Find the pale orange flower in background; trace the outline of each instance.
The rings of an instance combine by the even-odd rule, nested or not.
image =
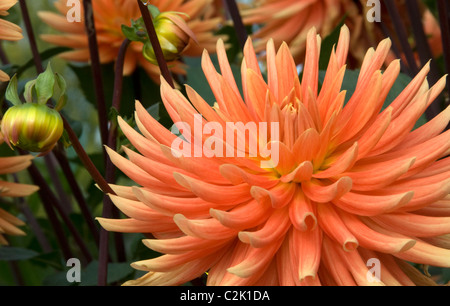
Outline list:
[[[3,19],[0,19],[0,40],[16,41],[22,39],[23,37],[21,28],[15,24]],[[0,16],[7,16],[8,14],[7,10],[9,9],[17,3],[17,0],[0,0]],[[0,82],[5,82],[10,80],[9,75],[4,72],[0,69]]]
[[[278,147],[279,162],[268,168],[261,168],[261,162],[269,159],[260,154],[256,158],[247,153],[246,157],[190,157],[178,154],[172,145],[181,139],[160,124],[137,101],[135,119],[140,133],[119,117],[119,122],[123,132],[138,152],[123,147],[128,159],[109,148],[108,153],[114,164],[139,186],[111,185],[116,195],[110,195],[113,202],[127,217],[123,219],[97,219],[109,231],[146,233],[154,238],[142,240],[146,246],[164,255],[132,263],[133,268],[149,272],[136,280],[130,280],[124,285],[180,285],[207,273],[207,285],[413,285],[433,282],[406,262],[450,268],[449,232],[450,228],[450,131],[444,131],[450,119],[450,107],[422,126],[413,129],[417,120],[445,86],[445,77],[429,88],[426,78],[430,67],[426,65],[402,92],[384,109],[383,104],[400,71],[399,60],[393,60],[385,70],[380,71],[392,46],[389,39],[382,40],[377,48],[368,50],[363,61],[355,91],[345,104],[346,92],[341,90],[350,42],[349,30],[345,25],[341,30],[338,44],[331,54],[325,77],[319,90],[318,65],[321,39],[314,27],[308,32],[303,77],[300,82],[293,56],[284,42],[278,50],[270,39],[266,47],[267,76],[263,76],[251,40],[246,41],[241,71],[243,98],[230,69],[223,42],[216,44],[221,74],[214,67],[206,50],[203,55],[202,67],[216,99],[213,108],[190,87],[186,85],[187,98],[162,80],[161,97],[173,122],[184,122],[191,127],[193,137],[183,137],[186,148],[200,140],[200,146],[211,139],[194,134],[195,126],[215,122],[225,129],[228,122],[280,124],[280,135],[271,134],[270,143],[272,148]],[[372,258],[380,261],[380,282],[371,282],[368,263]],[[246,133],[242,128],[236,132],[260,144],[265,142],[258,134]],[[227,149],[237,153],[237,143],[224,140]],[[202,122],[196,122],[194,116],[200,114]]]
[[[92,0],[99,51],[101,63],[113,62],[117,57],[121,45],[125,37],[121,29],[122,25],[131,26],[131,20],[139,19],[141,15],[137,2],[133,0]],[[221,18],[213,16],[214,8],[211,4],[211,0],[192,0],[188,1],[172,0],[167,1],[156,0],[150,2],[162,12],[174,11],[186,14],[181,16],[186,19],[187,24],[194,34],[198,43],[191,41],[183,54],[189,56],[195,56],[200,55],[203,49],[214,50],[217,39],[223,37],[213,35],[220,25]],[[66,6],[66,1],[60,0],[55,2],[55,6],[59,13],[44,11],[38,12],[38,16],[51,27],[62,33],[58,34],[44,34],[40,37],[45,41],[59,46],[72,47],[73,51],[64,52],[61,57],[69,61],[88,62],[90,57],[88,42],[83,19],[79,22],[69,22],[66,17],[67,13],[70,8]],[[160,71],[158,66],[147,61],[142,54],[143,43],[138,42],[132,42],[126,53],[124,68],[124,75],[130,75],[138,65],[144,68],[151,77],[159,82]],[[180,61],[169,62],[169,67],[174,73],[185,74],[184,66]]]
[[[288,44],[295,62],[299,65],[305,56],[307,33],[311,27],[315,27],[321,36],[325,37],[331,33],[339,24],[345,15],[346,25],[350,27],[352,32],[352,36],[350,52],[350,57],[355,59],[360,63],[368,46],[366,41],[361,39],[361,35],[364,30],[364,17],[357,4],[350,0],[333,0],[329,1],[317,0],[255,0],[246,5],[242,5],[241,13],[244,24],[257,26],[252,36],[255,46],[255,51],[258,53],[264,50],[268,40],[273,39],[277,49],[283,41]]]
[[[351,68],[360,66],[366,50],[377,45],[386,36],[380,26],[381,22],[372,22],[367,19],[367,14],[373,15],[369,10],[373,9],[373,4],[369,5],[367,1],[339,0],[254,0],[248,5],[241,5],[241,13],[245,24],[255,26],[255,31],[252,37],[255,45],[255,50],[259,52],[263,51],[268,40],[273,39],[277,48],[284,42],[288,44],[296,64],[301,64],[305,54],[305,47],[307,34],[310,28],[314,26],[322,37],[327,37],[343,20],[350,29],[352,33],[347,64],[351,64]],[[430,44],[434,54],[440,55],[439,51],[441,47],[439,26],[436,20],[429,10],[421,5],[425,33],[429,36]],[[381,5],[380,20],[386,27],[392,27],[388,12]],[[395,4],[403,12],[408,1],[400,0],[394,0]],[[401,15],[403,24],[409,24],[409,17],[406,13]],[[394,57],[393,53],[388,57],[388,61]]]
[[[0,245],[7,245],[8,243],[3,234],[12,235],[25,235],[25,233],[17,227],[24,225],[23,221],[7,212],[5,209],[0,208]],[[25,155],[21,156],[5,157],[0,157],[0,175],[12,174],[18,172],[27,168],[31,163],[33,156],[29,155]],[[28,196],[38,190],[38,186],[16,183],[0,180],[0,197],[23,197]]]

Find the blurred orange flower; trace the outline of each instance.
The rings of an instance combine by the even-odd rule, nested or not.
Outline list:
[[[15,41],[22,39],[23,37],[21,28],[13,23],[3,19],[0,19],[0,40],[4,40]],[[4,0],[0,2],[0,16],[7,16],[8,14],[7,10],[17,3],[17,0]],[[4,82],[10,80],[9,75],[4,72],[0,70],[0,82]]]
[[[14,235],[25,235],[25,233],[16,226],[24,225],[24,222],[6,211],[0,208],[0,245],[7,245],[8,243],[3,234]],[[29,155],[25,155],[21,156],[5,157],[0,157],[0,175],[15,173],[27,168],[31,163],[33,156]],[[16,183],[0,180],[0,197],[23,197],[31,194],[38,190],[37,186]]]
[[[121,129],[139,153],[124,147],[128,159],[109,148],[108,152],[114,164],[139,186],[111,185],[117,195],[110,195],[113,202],[128,217],[124,219],[97,218],[108,231],[150,233],[154,238],[142,240],[146,246],[165,255],[131,264],[134,268],[148,272],[139,279],[128,281],[125,285],[179,285],[201,276],[207,271],[207,285],[413,285],[424,281],[407,262],[450,268],[448,236],[450,232],[450,130],[443,132],[450,120],[450,107],[421,127],[413,129],[417,120],[445,86],[445,77],[429,88],[426,78],[430,68],[427,64],[388,107],[383,108],[383,104],[400,71],[400,60],[394,60],[382,73],[381,68],[392,46],[389,39],[382,40],[377,48],[368,50],[363,61],[355,91],[345,104],[346,92],[341,90],[350,42],[349,28],[343,26],[336,49],[332,52],[324,80],[319,90],[318,65],[321,38],[313,27],[306,36],[306,58],[301,82],[293,59],[286,42],[276,51],[274,41],[269,40],[266,48],[267,76],[263,77],[250,39],[245,46],[241,72],[243,98],[231,72],[223,43],[218,41],[217,50],[221,74],[216,71],[206,50],[201,64],[217,102],[211,107],[191,87],[185,86],[189,100],[162,80],[161,95],[167,111],[175,123],[181,123],[183,139],[164,128],[137,101],[135,120],[140,133],[119,117]],[[212,129],[199,135],[195,129],[215,123],[215,134],[221,128],[227,131],[229,122],[279,124],[279,133],[271,132],[267,138],[243,125],[232,131],[236,138],[211,142]],[[261,149],[255,158],[247,146],[244,156],[239,156],[240,141],[254,142],[271,151],[270,159]],[[230,155],[195,155],[198,148],[215,150],[224,146]],[[372,260],[379,263],[379,280],[368,276]],[[272,166],[261,166],[261,162],[272,162]],[[182,142],[183,150],[172,145]],[[279,158],[273,163],[276,152]]]
[[[121,29],[122,25],[131,26],[131,20],[139,19],[141,15],[137,2],[133,0],[92,0],[99,52],[101,63],[113,62],[116,58],[121,45],[125,37]],[[150,2],[162,12],[173,11],[184,13],[189,17],[184,16],[188,25],[196,37],[198,43],[191,41],[183,54],[190,56],[199,55],[204,48],[212,51],[219,36],[214,36],[214,32],[218,29],[220,18],[216,17],[210,18],[214,10],[210,0],[193,0],[187,1],[171,0],[167,1],[155,0]],[[61,57],[70,61],[89,62],[89,51],[88,42],[85,32],[84,21],[78,22],[70,22],[65,18],[70,8],[66,6],[66,1],[60,0],[55,2],[55,6],[59,13],[44,11],[38,12],[39,17],[51,27],[63,33],[59,34],[45,34],[41,36],[43,40],[56,45],[69,47],[75,50],[63,53]],[[124,75],[130,75],[138,65],[142,66],[152,78],[159,82],[160,72],[158,66],[147,61],[142,54],[143,43],[132,42],[126,53],[124,68]],[[178,61],[170,62],[170,67],[173,72],[181,74],[185,72],[182,63]]]
[[[345,17],[344,23],[350,28],[352,33],[347,64],[352,68],[359,67],[364,57],[365,51],[369,48],[377,45],[385,36],[379,22],[372,22],[367,19],[368,14],[371,15],[372,6],[365,0],[358,1],[348,0],[253,0],[249,4],[241,6],[241,13],[245,24],[255,26],[253,37],[256,52],[263,51],[268,40],[273,39],[276,47],[280,46],[282,42],[286,42],[289,46],[295,62],[299,65],[304,58],[307,33],[311,27],[315,27],[321,36],[325,37],[333,31]],[[423,4],[421,10],[425,32],[428,36],[433,53],[439,56],[441,47],[439,26],[435,18]],[[392,23],[384,6],[380,6],[380,20],[385,27],[392,28]],[[407,1],[401,0],[394,0],[395,5],[402,11],[406,9]],[[401,22],[410,27],[409,14],[402,14]],[[395,56],[391,54],[388,58],[388,62]]]

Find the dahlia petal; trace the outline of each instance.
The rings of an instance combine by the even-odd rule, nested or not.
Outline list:
[[[275,210],[268,218],[265,223],[261,227],[255,231],[240,231],[238,237],[242,242],[247,243],[256,248],[261,248],[273,243],[278,240],[282,239],[288,230],[291,225],[290,220],[288,216],[288,207],[283,207],[285,208]]]
[[[423,84],[430,69],[429,63],[427,63],[403,90],[393,101],[390,105],[393,109],[393,118],[396,118],[416,95]]]
[[[182,265],[168,272],[150,272],[146,274],[138,279],[128,281],[123,284],[125,286],[172,286],[185,284],[187,282],[200,276],[212,266],[217,260],[218,255],[214,253],[210,255],[190,262],[184,265]]]
[[[298,277],[299,281],[312,280],[318,280],[317,273],[320,263],[321,259],[322,239],[322,231],[318,228],[305,231],[300,231],[293,228],[293,237],[291,245],[291,249],[296,255],[295,257],[298,261]]]
[[[83,34],[84,32],[84,27],[74,27],[71,23],[67,22],[67,20],[66,16],[63,16],[53,12],[43,11],[38,11],[37,14],[39,18],[51,27],[61,32],[76,34]]]
[[[268,174],[253,174],[234,164],[222,164],[219,168],[221,174],[234,185],[238,185],[242,183],[246,183],[252,186],[259,186],[265,188],[269,188],[273,187],[277,184],[277,180],[272,176]]]
[[[356,284],[355,280],[351,274],[344,260],[341,256],[341,252],[334,251],[336,250],[340,250],[341,246],[337,246],[337,243],[332,240],[325,235],[323,235],[323,245],[321,255],[321,260],[325,268],[328,273],[324,273],[326,277],[330,277],[332,282],[340,286],[355,286]]]
[[[133,192],[139,201],[158,212],[164,215],[172,217],[177,213],[181,213],[192,218],[197,217],[205,217],[209,216],[209,208],[218,206],[216,204],[208,202],[197,197],[179,197],[168,195],[163,195],[149,191],[144,188],[133,187]],[[223,205],[219,205],[219,207],[225,209],[232,206]]]
[[[31,161],[34,157],[31,155],[19,155],[21,156],[3,157],[1,159],[0,172],[1,174],[5,174],[14,173],[22,170],[27,168],[31,163]]]
[[[135,113],[135,118],[141,132],[148,138],[152,138],[156,139],[159,143],[170,147],[174,140],[177,136],[168,131],[168,130],[149,114],[147,110],[144,108],[140,102],[136,100],[135,103],[136,112]]]
[[[400,149],[414,146],[424,142],[436,136],[443,131],[448,124],[450,120],[450,105],[446,109],[424,124],[410,133],[408,135],[396,148]]]
[[[252,186],[250,190],[251,196],[259,202],[265,201],[269,201],[273,208],[280,208],[285,206],[289,204],[295,193],[297,189],[295,184],[280,183],[274,187],[270,189],[266,189],[256,186]]]
[[[352,180],[348,177],[341,177],[340,179],[327,185],[318,180],[313,180],[302,183],[302,189],[306,196],[313,201],[323,203],[338,199],[351,190],[352,186]]]
[[[11,224],[15,226],[22,226],[26,224],[20,219],[12,215],[3,209],[0,208],[0,219],[2,219]]]
[[[318,68],[320,48],[320,39],[317,35],[316,29],[314,27],[310,29],[307,35],[307,43],[305,59],[305,63],[304,67],[301,88],[302,86],[302,95],[304,99],[302,102],[309,108],[309,104],[313,102],[310,101],[310,97],[314,97],[317,95],[318,85]],[[312,94],[309,94],[309,90],[311,90]]]
[[[207,219],[195,220],[190,220],[181,214],[175,214],[173,218],[176,225],[187,235],[203,239],[208,239],[212,240],[223,239],[230,237],[236,236],[238,231],[237,230],[228,228],[222,225],[218,220],[211,218]]]
[[[3,233],[10,235],[21,236],[27,235],[26,234],[26,233],[15,226],[17,225],[12,224],[5,219],[0,218],[0,232]]]
[[[182,254],[194,250],[194,251],[201,250],[209,248],[214,248],[227,242],[229,239],[210,241],[212,240],[201,239],[196,237],[186,236],[176,238],[168,239],[143,239],[142,241],[144,245],[153,250],[160,253],[173,254]]]
[[[296,67],[293,59],[288,47],[286,43],[282,43],[276,55],[276,61],[277,65],[278,75],[284,75],[283,79],[278,78],[278,102],[282,101],[284,97],[288,95],[291,89],[295,87],[295,82],[298,82],[298,76]]]
[[[221,246],[217,247],[211,247],[199,250],[191,251],[181,254],[170,254],[162,255],[158,257],[146,260],[139,261],[131,263],[131,265],[134,269],[144,271],[165,272],[169,272],[178,267],[189,263],[196,259],[205,257],[213,253],[217,253],[218,249],[221,249]]]
[[[330,167],[322,171],[313,174],[312,176],[315,178],[326,178],[330,177],[335,176],[344,172],[353,166],[357,159],[358,155],[358,142],[355,142],[353,145],[338,157],[332,158],[336,160],[333,162],[328,162],[332,165]]]
[[[295,228],[300,231],[312,230],[316,228],[317,224],[317,220],[316,211],[309,199],[299,190],[295,194],[293,199],[289,207],[289,216],[292,223]]]
[[[328,203],[317,203],[317,216],[319,225],[328,236],[334,239],[338,243],[343,247],[341,248],[347,252],[354,251],[359,245],[359,243],[355,236],[351,233],[346,225],[333,207]]]
[[[420,237],[427,237],[438,236],[450,233],[450,217],[434,217],[418,215],[413,213],[393,213],[372,217],[373,220],[382,226],[396,232],[406,235]]]
[[[247,252],[244,260],[237,264],[227,269],[228,272],[237,276],[241,278],[247,278],[253,276],[261,275],[267,268],[276,252],[279,248],[283,239],[279,240],[269,244],[263,247],[259,248],[250,247]]]
[[[269,218],[273,211],[272,207],[269,201],[260,201],[252,200],[247,203],[241,204],[227,211],[211,208],[209,212],[211,216],[219,221],[223,225],[229,228],[240,230],[252,228],[260,224]]]
[[[389,195],[370,195],[353,192],[349,192],[345,194],[338,200],[333,200],[333,204],[334,204],[343,210],[361,216],[373,216],[393,211],[407,204],[411,200],[414,195],[414,191],[409,191],[404,193]]]
[[[114,232],[133,233],[149,233],[170,231],[174,231],[178,229],[176,225],[171,220],[166,223],[166,219],[161,220],[159,219],[153,220],[149,222],[132,219],[113,219],[103,218],[97,217],[96,220],[98,220],[102,227],[106,230]]]
[[[235,204],[242,203],[250,199],[251,199],[250,191],[250,187],[246,184],[234,185],[227,185],[223,186],[212,184],[180,174],[181,173],[174,173],[174,177],[179,184],[192,192],[199,197],[209,202],[221,204]],[[217,198],[217,194],[225,193],[227,194],[227,197],[221,198]]]
[[[168,222],[172,219],[169,217],[167,217],[158,212],[153,210],[141,202],[127,199],[119,197],[115,195],[109,195],[109,196],[116,207],[120,210],[127,216],[133,219],[149,222],[149,221],[157,219],[162,220]]]
[[[450,268],[450,250],[437,247],[422,241],[418,239],[414,247],[404,252],[395,254],[393,255],[404,260],[416,263],[429,265]]]
[[[396,161],[392,161],[377,163],[372,163],[360,166],[356,165],[350,172],[346,172],[342,174],[348,177],[352,180],[353,184],[352,190],[364,191],[380,189],[392,183],[409,170],[416,160],[415,158],[410,158],[408,159],[400,159]]]
[[[358,155],[358,159],[361,159],[367,156],[370,152],[376,145],[386,131],[388,127],[391,122],[392,112],[393,111],[392,107],[387,107],[376,119],[374,123],[362,134],[358,141],[359,146]]]
[[[394,235],[386,234],[368,226],[354,215],[339,211],[339,215],[349,230],[356,238],[361,247],[380,252],[391,254],[405,251],[414,246],[415,240],[405,236],[399,235],[394,232]]]
[[[213,158],[190,157],[186,157],[181,154],[179,156],[170,149],[172,148],[161,145],[160,149],[166,158],[171,161],[171,163],[180,169],[179,173],[198,173],[198,177],[206,181],[212,183],[221,184],[225,185],[229,182],[224,178],[220,172],[220,164],[217,159]]]
[[[178,190],[184,192],[185,189],[181,185],[176,185],[170,186],[162,182],[151,176],[146,172],[127,159],[107,147],[105,147],[108,154],[112,162],[120,169],[129,177],[134,181],[141,185],[151,189],[158,190],[162,192],[169,192]]]
[[[305,161],[300,164],[291,172],[280,177],[280,181],[285,183],[292,182],[300,182],[310,180],[313,175],[313,166],[311,162],[309,161]]]
[[[129,139],[131,144],[143,155],[157,162],[163,163],[169,165],[173,164],[164,156],[160,149],[160,145],[155,142],[150,140],[143,136],[134,129],[127,124],[125,120],[124,120],[119,116],[117,119],[120,127],[125,136]]]
[[[18,183],[9,182],[0,180],[0,195],[3,197],[25,197],[30,195],[39,190],[39,187],[34,185],[30,185]]]

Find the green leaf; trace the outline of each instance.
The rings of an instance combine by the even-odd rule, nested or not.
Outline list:
[[[14,75],[10,80],[7,87],[5,95],[5,98],[9,101],[14,105],[18,105],[22,104],[18,94],[18,84],[16,75]]]
[[[37,94],[37,102],[40,104],[46,104],[49,99],[53,96],[55,81],[55,76],[51,68],[50,63],[48,63],[46,70],[37,77],[35,86]]]
[[[39,255],[39,253],[35,251],[23,248],[16,247],[2,246],[4,247],[0,247],[0,260],[9,261],[27,260]]]

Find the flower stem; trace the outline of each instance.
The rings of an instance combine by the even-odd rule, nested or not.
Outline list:
[[[162,75],[172,88],[174,88],[174,83],[171,74],[169,70],[160,45],[152,20],[152,18],[148,9],[144,3],[140,0],[137,0],[149,38],[155,53],[156,58]]]
[[[447,1],[443,0],[437,0],[441,32],[441,36],[443,48],[443,52],[446,70],[446,73],[449,74],[450,72],[450,5],[448,5]],[[448,95],[447,98],[450,98],[450,82],[447,82]]]
[[[408,5],[406,5],[410,19],[416,43],[417,52],[421,61],[421,64],[424,65],[433,57],[431,51],[423,26],[419,8],[417,0],[412,1],[408,1]],[[428,120],[430,120],[440,113],[441,109],[440,108],[441,98],[437,99],[426,109],[425,114]],[[430,72],[429,74],[430,86],[434,85],[439,79],[439,73],[438,68],[435,61],[430,61]]]
[[[19,0],[22,15],[26,30],[27,31],[28,39],[32,53],[35,66],[38,74],[42,73],[44,71],[41,58],[39,53],[38,50],[36,41],[31,21],[25,0]]]
[[[120,103],[122,95],[123,75],[123,69],[126,51],[130,43],[129,39],[125,39],[120,47],[116,63],[115,69],[114,88],[112,106],[114,108],[118,111],[120,110]],[[99,257],[98,282],[99,287],[107,284],[108,260],[108,232],[102,228],[100,239],[101,239]],[[119,214],[117,209],[115,209],[109,196],[105,195],[103,199],[103,205],[102,218],[118,218]],[[122,235],[119,233],[114,233],[114,237],[118,262],[122,262],[126,260]],[[113,183],[115,179],[115,168],[108,156],[107,155],[106,160],[105,178],[108,183]],[[108,138],[108,147],[115,149],[116,147],[117,126],[115,123],[111,123]]]
[[[247,40],[248,35],[246,29],[244,25],[237,5],[235,0],[225,0],[225,5],[228,12],[233,22],[235,31],[240,45],[242,50]]]
[[[408,36],[404,25],[401,20],[402,20],[399,12],[394,2],[389,0],[385,0],[384,2],[391,20],[393,24],[403,52],[405,55],[408,67],[412,75],[416,75],[419,70],[416,64],[415,58],[411,47],[408,41]]]
[[[95,25],[93,8],[92,7],[92,0],[84,0],[83,3],[84,13],[84,17],[86,32],[88,40],[89,49],[91,64],[92,73],[94,82],[97,107],[99,122],[100,133],[102,144],[106,144],[107,140],[108,131],[107,122],[107,114],[105,98],[103,90],[103,84],[98,47]],[[104,152],[105,156],[107,154]]]

